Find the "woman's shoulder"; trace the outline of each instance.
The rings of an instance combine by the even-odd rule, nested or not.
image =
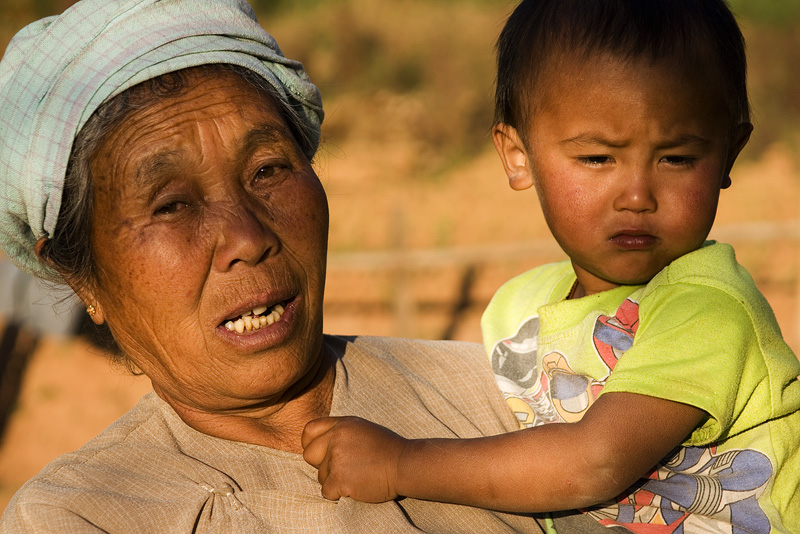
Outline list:
[[[446,370],[449,375],[489,371],[482,345],[474,342],[441,340],[434,340],[371,336],[334,336],[326,335],[326,341],[340,357],[345,357],[348,365],[365,365],[373,368],[378,366],[426,376]]]
[[[147,394],[130,410],[77,450],[59,456],[46,465],[40,473],[33,478],[31,482],[53,479],[64,476],[73,469],[84,464],[105,463],[108,456],[116,456],[118,449],[128,448],[143,442],[153,442],[153,436],[166,436],[168,432],[164,424],[160,407],[160,399],[152,392]]]
[[[361,337],[345,338],[327,336],[328,342],[338,344],[341,357],[332,411],[337,415],[356,415],[376,421],[404,435],[410,436],[467,437],[494,434],[516,428],[515,420],[505,405],[494,381],[494,377],[482,345],[470,342],[403,339],[384,337]]]
[[[224,487],[230,481],[224,474],[187,454],[184,450],[187,439],[180,427],[176,427],[177,416],[154,392],[144,396],[135,407],[78,450],[56,458],[17,492],[6,509],[0,522],[0,533],[43,532],[85,533],[92,532],[188,532],[218,487]]]
[[[160,401],[153,392],[142,397],[137,405],[98,435],[76,451],[64,454],[54,459],[38,474],[26,483],[14,496],[6,509],[0,522],[0,532],[31,532],[55,530],[61,532],[94,532],[95,528],[85,519],[108,512],[102,503],[107,503],[102,494],[119,496],[126,493],[132,497],[139,490],[131,481],[137,479],[142,484],[145,480],[146,467],[156,456],[163,456],[164,444],[168,443],[169,430],[163,418]],[[152,469],[152,476],[164,470]]]

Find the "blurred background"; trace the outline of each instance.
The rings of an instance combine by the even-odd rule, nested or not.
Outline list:
[[[391,335],[480,341],[479,316],[501,282],[535,265],[563,258],[540,216],[535,191],[513,192],[508,186],[489,137],[492,112],[494,41],[515,2],[504,0],[251,0],[264,27],[273,34],[287,56],[301,61],[322,92],[326,110],[323,145],[315,165],[328,194],[331,211],[330,256],[325,306],[325,331],[330,333]],[[747,40],[755,133],[732,173],[733,187],[723,192],[712,238],[730,242],[772,305],[788,343],[800,353],[800,39],[800,2],[795,0],[732,0]],[[0,269],[0,291],[28,286],[27,303],[47,310],[38,322],[28,319],[30,312],[0,307],[0,414],[3,433],[0,445],[0,511],[17,488],[56,455],[77,448],[129,408],[150,388],[148,381],[108,362],[101,334],[81,327],[83,310],[62,297],[52,318],[53,303],[41,296],[40,288],[6,268]],[[62,11],[74,3],[67,0],[0,0],[0,51],[17,30],[30,21]]]

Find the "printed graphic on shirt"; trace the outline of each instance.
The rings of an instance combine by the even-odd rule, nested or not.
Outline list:
[[[620,525],[638,534],[682,534],[716,532],[736,534],[767,534],[770,530],[770,522],[757,501],[774,473],[770,458],[759,451],[750,449],[729,450],[718,454],[716,446],[680,448],[613,504],[587,512],[605,526]],[[491,360],[497,383],[523,428],[550,423],[578,421],[597,398],[620,357],[633,346],[639,323],[639,304],[627,298],[612,316],[599,315],[593,322],[591,337],[594,354],[587,355],[597,359],[605,370],[592,376],[576,373],[570,360],[586,358],[587,354],[566,354],[553,349],[538,359],[539,316],[534,316],[524,321],[515,335],[496,343],[492,351]]]
[[[549,385],[542,382],[543,378],[537,370],[537,339],[539,331],[539,317],[535,316],[522,323],[514,337],[499,341],[492,351],[491,362],[497,383],[522,427],[530,427],[560,420],[548,394]]]
[[[772,475],[773,467],[768,457],[762,453],[753,449],[730,450],[717,454],[717,447],[681,447],[675,455],[657,467],[633,492],[621,496],[616,504],[597,510],[592,510],[587,513],[606,526],[620,525],[637,534],[680,534],[696,532],[708,532],[738,534],[768,534],[771,530],[769,519],[759,506],[758,500]]]
[[[571,422],[579,420],[597,397],[620,356],[632,346],[638,323],[638,303],[627,298],[613,316],[598,316],[593,331],[593,343],[598,356],[608,370],[600,379],[574,372],[569,363],[568,356],[556,351],[550,352],[542,357],[541,370],[537,367],[539,322],[538,315],[524,321],[514,336],[497,342],[492,352],[491,360],[497,383],[520,423],[524,428],[557,421]]]
[[[599,355],[610,371],[613,369],[621,355],[631,347],[639,324],[639,319],[638,315],[639,307],[638,303],[630,299],[626,299],[617,310],[614,316],[600,316],[596,319],[593,335],[593,343]]]

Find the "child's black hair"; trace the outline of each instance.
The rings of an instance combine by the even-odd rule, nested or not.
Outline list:
[[[628,59],[649,58],[654,61],[672,57],[694,68],[715,69],[714,76],[721,76],[734,126],[751,120],[746,81],[746,60],[744,39],[734,16],[724,0],[523,0],[508,19],[497,43],[497,73],[495,103],[495,124],[504,123],[515,127],[524,138],[531,107],[528,102],[534,93],[537,80],[549,61],[561,54],[571,57],[586,57],[597,52],[606,52]]]

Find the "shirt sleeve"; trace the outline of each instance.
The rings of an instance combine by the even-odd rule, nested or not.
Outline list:
[[[637,393],[692,405],[708,413],[709,419],[694,432],[686,444],[697,445],[710,443],[741,426],[743,431],[750,417],[747,411],[768,404],[770,394],[759,337],[747,307],[736,297],[720,289],[687,283],[663,285],[640,302],[640,325],[632,347],[620,358],[602,393],[617,391]]]
[[[21,502],[5,511],[0,522],[0,534],[34,534],[46,532],[55,532],[67,534],[97,534],[106,532],[86,519],[64,508],[43,504]]]

